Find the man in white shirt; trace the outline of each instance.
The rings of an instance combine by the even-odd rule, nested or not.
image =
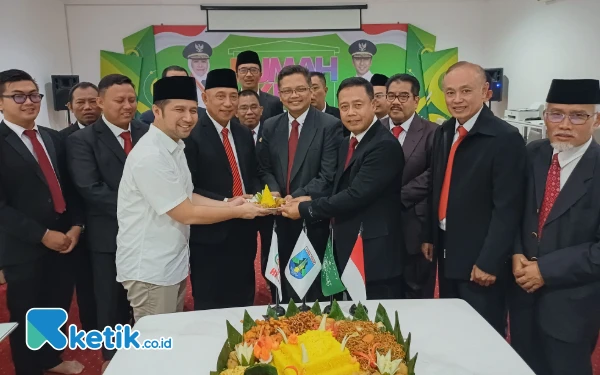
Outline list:
[[[514,283],[510,309],[511,344],[537,374],[553,375],[566,374],[592,375],[591,357],[600,329],[600,242],[598,238],[600,227],[600,176],[600,147],[592,138],[600,108],[600,84],[598,80],[583,79],[579,80],[553,80],[548,96],[544,119],[549,139],[538,140],[528,144],[528,178],[522,222],[513,256]]]
[[[146,136],[141,139],[128,157],[119,189],[117,211],[119,226],[116,261],[117,279],[127,290],[127,294],[137,322],[142,316],[182,311],[187,277],[189,272],[189,224],[209,224],[236,218],[251,219],[258,215],[264,215],[269,212],[239,198],[230,202],[216,201],[193,193],[193,186],[184,151],[185,146],[182,140],[188,137],[197,122],[197,94],[194,79],[189,77],[167,77],[155,82],[153,110],[156,118]]]
[[[373,56],[377,53],[377,48],[375,44],[368,40],[362,39],[354,42],[350,45],[348,50],[352,57],[352,62],[356,71],[356,77],[360,77],[365,78],[369,83],[374,74],[370,71]]]

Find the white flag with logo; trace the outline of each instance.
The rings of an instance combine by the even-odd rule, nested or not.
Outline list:
[[[278,240],[276,232],[274,227],[273,231],[269,254],[265,272],[265,278],[275,285],[278,291],[278,298],[280,302],[282,301],[281,278],[280,273],[280,269],[278,249]]]
[[[285,269],[285,275],[288,281],[300,298],[303,299],[316,278],[319,274],[321,270],[321,263],[317,255],[304,230],[302,230],[292,253],[289,261]]]

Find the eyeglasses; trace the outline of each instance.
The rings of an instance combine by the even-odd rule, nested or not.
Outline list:
[[[260,69],[256,68],[240,68],[238,71],[238,73],[242,75],[246,75],[249,71],[252,75],[257,75],[260,73]]]
[[[23,104],[27,101],[27,97],[33,103],[40,103],[44,95],[42,94],[36,93],[35,93],[27,95],[23,94],[7,95],[3,95],[0,97],[7,98],[12,98],[15,103],[18,104]]]
[[[411,95],[407,94],[401,94],[397,95],[392,93],[388,93],[386,96],[388,101],[390,102],[394,102],[396,98],[398,99],[400,103],[405,103],[410,99]]]
[[[300,86],[302,87],[298,87],[295,89],[283,89],[279,91],[280,95],[285,97],[290,96],[295,92],[296,94],[301,95],[306,93],[311,90],[311,88],[304,86]]]
[[[247,113],[248,110],[251,110],[252,112],[256,112],[259,110],[260,106],[256,105],[251,105],[253,106],[241,106],[237,109],[243,113]]]
[[[563,122],[566,117],[568,117],[571,124],[576,125],[582,125],[586,123],[590,118],[598,113],[589,114],[585,113],[575,113],[567,115],[563,113],[557,112],[544,112],[544,116],[549,122],[557,124]]]
[[[378,93],[374,95],[374,98],[377,99],[381,99],[386,98],[386,94],[382,93]]]

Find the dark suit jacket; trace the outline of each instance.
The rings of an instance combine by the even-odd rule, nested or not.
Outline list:
[[[308,221],[334,218],[334,235],[338,260],[341,269],[347,264],[362,224],[362,232],[365,262],[365,270],[367,281],[390,279],[402,274],[402,257],[404,246],[402,231],[401,214],[398,208],[401,203],[401,195],[404,160],[402,149],[396,138],[377,121],[368,131],[358,145],[349,163],[348,168],[343,169],[348,151],[349,137],[343,140],[338,153],[338,164],[332,196],[320,198],[311,202],[302,202],[299,207],[302,218]]]
[[[403,215],[402,226],[408,254],[421,254],[421,232],[426,219],[427,205],[426,199],[429,190],[428,185],[431,173],[432,147],[434,133],[438,125],[423,118],[416,114],[409,128],[402,146],[405,162],[402,184],[402,211]]]
[[[226,198],[233,198],[233,174],[221,138],[208,114],[204,114],[197,125],[192,131],[190,137],[184,140],[186,145],[185,152],[194,185],[194,192],[209,198],[222,201]],[[246,194],[254,194],[260,190],[260,185],[257,175],[257,170],[255,148],[253,138],[249,129],[242,125],[235,118],[230,121],[230,127],[234,142]],[[213,244],[221,242],[230,234],[234,236],[241,227],[247,228],[252,226],[255,237],[257,228],[253,220],[230,220],[230,221],[207,225],[192,225],[190,243],[204,243]]]
[[[155,117],[152,111],[153,110],[148,110],[140,115],[139,120],[140,121],[150,126],[153,122]],[[198,117],[200,118],[206,112],[205,108],[199,107],[198,108]]]
[[[116,239],[118,228],[116,213],[117,209],[117,194],[126,158],[126,154],[113,133],[101,118],[97,122],[72,134],[67,140],[67,146],[69,169],[75,185],[85,202],[87,222],[86,231],[89,249],[94,252],[111,253],[116,252]],[[149,125],[133,120],[131,124],[132,141],[134,146],[149,129]]]
[[[522,224],[515,252],[523,254],[529,259],[536,258],[545,285],[532,295],[526,294],[526,298],[531,298],[535,300],[534,316],[546,333],[560,340],[568,342],[579,342],[596,337],[600,328],[600,147],[594,140],[578,163],[560,193],[545,223],[541,239],[537,234],[539,217],[538,213],[542,205],[548,171],[551,163],[553,151],[548,139],[531,142],[527,147],[528,155],[526,200]]]
[[[445,256],[445,278],[469,280],[474,264],[487,273],[498,275],[512,252],[519,221],[522,212],[526,157],[525,143],[517,128],[496,117],[485,104],[473,127],[456,151],[448,200],[445,244],[441,243],[439,232],[438,208],[448,157],[455,132],[456,119],[452,118],[437,129],[434,136],[432,170],[429,185],[430,189],[427,224],[424,233],[425,242],[433,243],[440,257]]]
[[[59,133],[65,137],[65,139],[76,131],[81,130],[77,122],[70,124],[69,126],[59,131]]]
[[[310,196],[314,199],[331,195],[337,163],[337,153],[341,138],[341,126],[340,121],[311,107],[309,107],[305,122],[301,128],[299,140],[292,168],[290,188],[292,197],[305,196]],[[259,175],[262,185],[268,184],[270,191],[280,192],[282,196],[286,195],[288,156],[289,124],[288,112],[265,121],[262,138],[258,147]]]
[[[262,91],[259,91],[259,103],[263,108],[263,112],[261,118],[261,124],[264,124],[265,120],[278,115],[284,113],[283,106],[282,102],[280,101],[279,97],[270,94]]]
[[[340,112],[339,108],[326,104],[325,111],[325,113],[327,113],[339,119],[341,119]]]
[[[1,120],[0,125],[0,267],[10,265],[22,264],[36,260],[50,250],[40,242],[48,229],[65,233],[74,225],[83,225],[85,222],[79,199],[68,176],[64,143],[64,137],[54,130],[38,125],[39,134],[48,153],[66,202],[67,211],[61,215],[55,212],[49,188],[38,162],[22,140]]]

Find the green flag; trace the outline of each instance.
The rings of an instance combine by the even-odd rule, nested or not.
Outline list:
[[[322,266],[321,274],[321,278],[322,292],[324,296],[330,296],[334,294],[342,292],[346,289],[342,283],[338,272],[333,253],[332,236],[330,235],[327,245]]]

